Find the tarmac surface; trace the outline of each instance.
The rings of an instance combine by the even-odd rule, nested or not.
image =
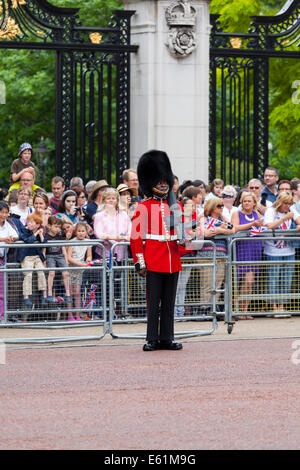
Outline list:
[[[70,343],[37,344],[7,343],[0,365],[0,449],[37,450],[89,449],[108,450],[192,450],[300,449],[300,316],[287,319],[271,318],[256,318],[252,321],[238,321],[234,326],[232,333],[228,334],[226,325],[221,322],[211,335],[183,338],[183,351],[142,352],[143,338],[113,338],[108,333],[100,340],[88,339],[101,334],[101,327],[76,328],[76,334],[81,339],[84,334],[87,339]],[[0,328],[0,339],[70,337],[75,335],[74,329],[59,330]],[[181,322],[175,324],[177,332],[210,329],[211,322]],[[142,332],[146,329],[144,324],[114,325],[115,335]]]

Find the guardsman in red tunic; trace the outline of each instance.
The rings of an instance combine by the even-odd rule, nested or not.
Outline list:
[[[178,277],[181,266],[178,239],[175,229],[170,227],[169,221],[171,214],[168,202],[168,197],[173,185],[173,175],[169,159],[166,153],[158,150],[153,150],[144,154],[139,160],[137,171],[140,187],[147,199],[138,204],[132,222],[132,227],[130,243],[134,262],[137,271],[141,276],[146,278],[147,304],[147,342],[143,347],[143,351],[151,351],[159,349],[177,350],[182,349],[182,344],[174,341],[174,309]]]

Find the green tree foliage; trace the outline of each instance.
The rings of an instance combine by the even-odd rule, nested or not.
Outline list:
[[[19,50],[0,50],[0,86],[5,85],[6,97],[6,104],[0,104],[0,186],[7,186],[12,159],[16,157],[20,142],[29,141],[36,149],[42,136],[46,138],[46,144],[49,150],[54,150],[55,146],[55,52]],[[297,91],[291,87],[300,78],[298,60],[271,59],[270,64],[270,140],[272,144],[269,162],[280,169],[280,175],[290,177],[300,174],[299,167],[300,103],[296,104],[297,99],[291,100]],[[235,32],[247,32],[251,21],[249,16],[260,14],[274,14],[282,8],[285,0],[212,0],[210,4],[211,13],[221,13],[221,22],[224,30]],[[79,8],[79,19],[83,26],[107,26],[112,10],[123,8],[122,0],[49,0],[54,6]],[[54,173],[54,153],[52,151],[45,166],[47,186]]]
[[[260,7],[260,0],[212,0],[210,4],[210,13],[220,14],[220,21],[223,29],[232,32],[246,32],[250,24],[250,16],[258,14]]]
[[[119,0],[88,0],[84,1],[80,0],[52,0],[49,2],[58,7],[80,8],[80,19],[83,25],[94,26],[106,26],[108,22],[111,15],[111,11],[114,9],[120,9],[123,7],[123,3]]]
[[[54,148],[55,121],[54,123],[55,105],[54,97],[55,93],[55,59],[53,53],[41,51],[41,52],[25,50],[13,51],[6,51],[0,50],[0,79],[5,85],[6,96],[5,104],[0,106],[0,185],[7,186],[10,167],[13,159],[17,157],[19,145],[23,142],[30,142],[35,149],[40,141],[42,136],[46,136],[49,150]],[[54,171],[54,164],[50,164],[48,169]]]
[[[282,178],[291,178],[300,174],[300,158],[299,154],[300,142],[300,92],[297,94],[296,86],[300,90],[300,75],[299,60],[295,59],[287,59],[278,58],[270,60],[270,76],[269,85],[270,89],[269,108],[270,150],[269,163],[278,168]],[[211,13],[219,14],[221,25],[224,31],[233,32],[247,33],[251,23],[251,16],[256,15],[272,15],[278,13],[285,4],[285,0],[212,0],[210,4],[210,9]]]
[[[42,136],[44,137],[47,148],[52,151],[44,162],[45,186],[49,188],[51,179],[55,173],[54,157],[55,141],[55,52],[47,51],[9,50],[0,49],[0,82],[5,88],[5,104],[0,104],[0,186],[8,188],[10,166],[13,159],[17,157],[19,145],[23,142],[30,142],[33,148],[37,148]],[[81,0],[49,0],[54,5],[60,7],[69,7],[80,8],[79,15],[79,20],[83,26],[105,26],[109,23],[112,10],[122,8],[122,2],[118,0],[89,0],[85,2]],[[37,164],[37,153],[32,160]],[[36,181],[39,183],[39,176]]]

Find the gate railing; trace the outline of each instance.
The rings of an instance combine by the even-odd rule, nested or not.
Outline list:
[[[79,8],[63,8],[57,7],[44,0],[28,0],[22,3],[0,0],[0,49],[23,49],[56,52],[55,133],[56,174],[62,176],[67,185],[73,175],[79,173],[85,181],[105,178],[110,184],[116,177],[115,186],[119,184],[123,170],[129,167],[130,153],[130,54],[138,51],[138,46],[130,43],[130,23],[135,11],[126,10],[113,10],[110,24],[106,27],[88,27],[81,25],[79,18]]]
[[[209,113],[210,117],[209,182],[219,177],[231,184],[242,186],[253,177],[261,177],[268,164],[269,144],[269,58],[299,59],[299,52],[295,47],[299,41],[300,24],[299,20],[300,8],[298,0],[287,0],[285,5],[278,14],[271,16],[251,16],[251,25],[247,33],[237,32],[233,33],[223,31],[219,20],[220,15],[210,14],[211,31],[210,38],[210,98]]]

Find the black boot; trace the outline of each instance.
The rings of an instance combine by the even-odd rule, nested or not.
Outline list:
[[[183,348],[182,344],[177,342],[167,341],[160,341],[160,344],[159,349],[166,350],[179,350]]]
[[[144,351],[152,351],[160,349],[159,344],[159,342],[157,341],[150,341],[145,344],[144,343],[143,350]]]

